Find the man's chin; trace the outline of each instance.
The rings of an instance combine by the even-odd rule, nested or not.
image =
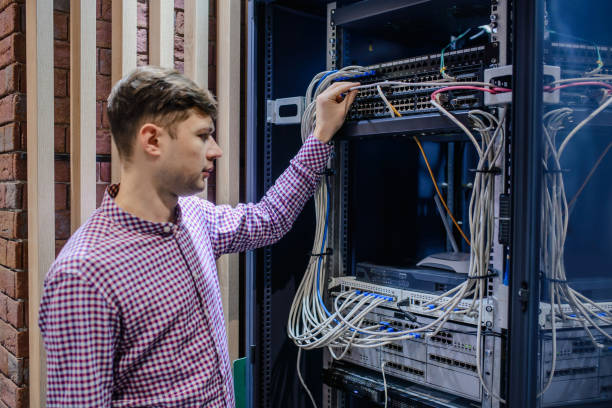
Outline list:
[[[184,189],[179,193],[176,195],[183,197],[197,195],[199,195],[205,191],[206,184],[202,182],[203,183],[198,183],[190,186]]]

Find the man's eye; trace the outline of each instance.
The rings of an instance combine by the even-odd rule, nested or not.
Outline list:
[[[207,133],[203,133],[205,134],[199,134],[198,136],[204,140],[205,140],[211,135]]]

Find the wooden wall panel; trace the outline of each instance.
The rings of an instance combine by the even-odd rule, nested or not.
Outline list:
[[[72,0],[70,14],[70,41],[71,45],[70,76],[70,110],[71,124],[70,129],[71,177],[70,198],[71,220],[71,232],[75,231],[93,212],[96,206],[96,70],[96,0]]]
[[[53,2],[45,0],[29,0],[26,5],[26,40],[28,45],[26,49],[27,67],[27,175],[28,213],[28,298],[29,362],[29,401],[31,407],[44,407],[46,392],[46,367],[44,347],[38,324],[38,314],[44,278],[55,257],[54,173],[54,133],[49,130],[54,128],[54,113]]]

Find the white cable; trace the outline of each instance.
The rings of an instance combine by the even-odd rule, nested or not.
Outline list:
[[[383,376],[384,392],[385,403],[384,407],[387,408],[388,402],[388,390],[385,372],[385,366],[387,363],[387,361],[385,361],[381,364],[382,378]],[[382,350],[381,352],[381,357],[382,355]]]
[[[298,348],[296,367],[297,374],[301,384],[307,393],[312,403],[314,408],[318,408],[311,392],[305,383],[305,382],[302,377],[300,367],[301,353],[302,349]]]
[[[494,228],[494,175],[485,171],[495,166],[502,152],[505,138],[503,127],[504,117],[500,119],[483,111],[471,111],[469,115],[481,137],[480,144],[469,129],[447,111],[436,101],[432,101],[432,105],[454,122],[464,131],[476,149],[479,159],[469,209],[469,223],[472,242],[468,280],[434,299],[431,303],[434,307],[429,312],[433,318],[429,324],[410,330],[380,332],[381,324],[364,327],[363,322],[372,311],[388,301],[382,298],[363,294],[353,290],[338,294],[329,313],[322,304],[317,287],[322,291],[327,281],[326,272],[327,257],[312,257],[299,287],[290,310],[287,328],[288,335],[300,349],[328,347],[333,358],[342,358],[350,347],[372,348],[393,342],[414,338],[421,333],[427,337],[435,336],[454,314],[473,316],[482,321],[482,307],[486,293],[485,277],[488,272],[488,267]],[[307,106],[302,119],[302,136],[303,140],[313,131],[316,119],[315,98],[337,78],[361,74],[365,69],[358,67],[348,67],[342,70],[317,74],[309,86],[306,95]],[[316,225],[313,253],[317,254],[322,250],[325,233],[325,218],[328,202],[327,183],[321,183],[315,195]],[[358,89],[376,88],[386,106],[392,111],[390,103],[382,91],[381,86],[423,87],[433,89],[455,85],[493,86],[482,82],[427,82],[411,83],[394,81],[362,86]],[[456,310],[460,302],[467,302],[467,309]],[[334,349],[343,350],[338,357]],[[480,374],[483,385],[489,391]]]

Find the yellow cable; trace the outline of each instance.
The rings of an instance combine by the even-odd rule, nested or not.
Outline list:
[[[454,224],[467,244],[471,246],[470,242],[466,235],[458,224],[453,215],[449,209],[440,191],[435,177],[431,169],[428,159],[422,146],[419,140],[415,135],[413,138],[417,144],[423,157],[437,194],[441,201],[446,211],[452,220]],[[393,105],[389,101],[389,105],[393,111],[398,117],[402,116]]]

